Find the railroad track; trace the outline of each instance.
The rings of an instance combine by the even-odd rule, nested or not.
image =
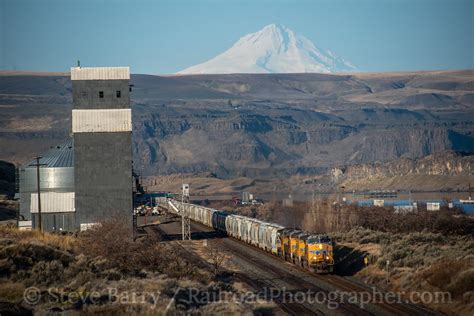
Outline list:
[[[283,298],[275,297],[274,302],[279,306],[281,310],[290,315],[327,315],[314,307],[310,308],[303,304],[288,302],[286,302]],[[164,230],[157,226],[153,227],[147,224],[147,230],[151,229],[163,236],[163,240],[173,241],[177,245],[188,252],[194,261],[200,262],[202,263],[201,267],[206,267],[212,269],[212,266],[207,262],[196,254],[188,250],[185,246],[174,239],[175,231],[171,232],[168,230]],[[269,281],[262,278],[253,278],[242,273],[235,273],[234,277],[252,287],[256,292],[262,291],[266,288],[270,288],[274,287]],[[206,226],[200,226],[198,229],[192,222],[192,227],[194,231],[202,230]],[[248,262],[247,256],[241,254],[238,256]],[[171,238],[167,237],[171,235]]]
[[[328,274],[321,274],[313,273],[297,265],[291,264],[279,257],[273,255],[263,250],[249,245],[239,240],[233,238],[229,238],[232,240],[261,253],[265,256],[279,260],[282,262],[287,263],[293,266],[293,268],[311,276],[316,279],[329,284],[334,288],[338,290],[342,290],[346,292],[355,293],[367,293],[372,305],[376,305],[389,312],[396,315],[440,315],[440,313],[435,312],[424,307],[404,302],[400,303],[391,303],[381,300],[376,300],[372,297],[373,291],[372,293],[373,288],[366,285],[365,286],[340,276]],[[380,293],[386,293],[379,289],[375,289]],[[380,311],[372,311],[377,315]],[[344,307],[352,306],[349,304]],[[355,312],[353,308],[351,312]],[[197,223],[196,223],[198,225],[202,225]]]
[[[407,302],[401,303],[390,303],[381,301],[374,304],[380,304],[380,305],[398,315],[441,315],[422,306],[412,304]],[[368,286],[359,284],[359,283],[348,280],[340,276],[334,275],[315,275],[315,277],[334,285],[334,286],[349,292],[366,293],[372,294],[372,288]],[[381,293],[386,293],[379,289],[375,289]],[[372,301],[375,301],[372,296]]]
[[[309,308],[302,304],[285,302],[283,298],[277,298],[279,297],[273,299],[279,306],[285,312],[290,315],[326,315],[321,311],[313,308],[313,309]],[[255,289],[261,289],[269,286],[269,284],[261,280],[257,279],[253,279],[245,275],[241,274],[236,274],[236,278],[250,285]]]
[[[310,272],[298,266],[289,263],[280,258],[233,238],[222,238],[224,248],[236,258],[248,264],[259,268],[267,274],[277,276],[278,281],[291,287],[296,291],[305,291],[310,290],[327,295],[330,292],[343,291],[353,293],[359,293],[366,292],[372,295],[372,288],[336,275],[322,275]],[[283,311],[291,315],[325,315],[329,314],[336,315],[436,315],[438,314],[418,305],[382,302],[373,300],[365,306],[349,303],[342,297],[338,297],[338,309],[328,309],[328,304],[314,304],[287,302],[281,298],[276,297],[275,301]],[[235,277],[248,284],[257,291],[267,288],[275,288],[275,280],[263,277],[257,277],[253,274],[236,273]],[[208,231],[210,228],[199,223],[192,222],[191,227],[194,232]],[[164,234],[169,233],[163,230]],[[198,255],[192,254],[201,259]]]
[[[251,255],[247,248],[253,249],[254,248],[234,239],[227,239],[225,243],[232,255],[237,256],[245,261],[249,261],[256,265],[263,268],[267,271],[270,271],[277,276],[296,289],[295,292],[306,292],[310,290],[315,293],[323,293],[325,298],[329,298],[328,291],[289,272],[284,269],[271,264],[266,260],[260,257]],[[324,311],[317,307],[308,303],[298,304],[288,304],[291,306],[297,305],[300,309],[302,308],[307,311],[312,311],[311,315],[326,315],[328,311],[335,313],[333,314],[352,315],[372,315],[372,313],[357,306],[358,305],[338,302],[337,310],[332,310],[328,305],[333,304],[329,300],[323,303],[329,307]],[[269,288],[274,287],[274,285],[264,281],[266,280],[257,279],[252,282],[261,282],[262,288]],[[273,259],[277,259],[273,255]]]

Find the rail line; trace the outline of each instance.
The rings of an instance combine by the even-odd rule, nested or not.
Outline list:
[[[311,272],[297,265],[293,265],[294,268],[311,276],[323,282],[331,284],[334,288],[343,290],[349,292],[368,293],[372,304],[377,305],[397,315],[438,315],[440,314],[423,307],[406,303],[390,303],[383,301],[375,301],[372,296],[371,287],[367,286],[362,286],[355,282],[350,281],[340,276],[328,274],[329,275],[323,275]],[[228,237],[244,246],[255,250],[268,257],[274,258],[286,263],[288,263],[284,259],[270,254],[256,247],[253,247],[241,241],[231,237]],[[379,289],[377,289],[378,292],[385,293]],[[201,225],[198,222],[194,224]]]
[[[287,302],[281,297],[275,297],[274,302],[286,313],[290,315],[327,315],[315,306],[308,306],[298,303]],[[256,291],[263,291],[263,290],[276,287],[273,284],[264,278],[253,278],[243,273],[235,273],[233,277],[251,286]],[[186,248],[183,244],[176,242],[175,244],[189,253],[192,258],[202,263],[202,266],[210,267],[210,264],[193,252]],[[254,265],[257,264],[254,262],[255,258],[251,257],[247,254],[240,251],[238,254],[234,252],[232,253],[245,262],[249,262]],[[164,230],[158,226],[147,226],[148,229],[152,228],[162,235],[164,240],[173,240],[166,236],[170,235],[169,231]],[[203,225],[192,222],[192,229],[195,231],[202,231],[209,228]],[[222,239],[231,243],[236,242],[227,238]],[[354,313],[345,313],[342,315],[354,315]],[[276,275],[281,272],[274,273]],[[339,316],[340,314],[334,314]],[[225,246],[228,247],[227,243]]]
[[[416,305],[409,303],[405,302],[399,303],[390,303],[383,301],[374,303],[381,305],[386,309],[388,309],[392,311],[398,315],[436,315],[440,314],[422,306]],[[356,282],[350,281],[340,276],[334,275],[313,275],[313,276],[331,284],[339,288],[344,289],[351,292],[366,293],[372,294],[371,292],[372,288],[368,286],[361,285]],[[386,292],[379,289],[375,289],[382,294]]]
[[[241,249],[251,247],[244,243],[230,238],[226,244],[230,249],[233,255],[237,256],[243,260],[250,261],[254,264],[264,268],[267,270],[272,272],[277,275],[288,284],[293,286],[300,291],[312,290],[316,292],[323,293],[328,297],[328,291],[314,284],[292,274],[284,269],[276,267],[265,260],[256,256],[251,256],[249,252]],[[338,311],[348,315],[371,315],[373,314],[355,305],[346,303],[338,303]],[[313,305],[309,307],[303,304],[298,304],[308,310],[312,310],[315,309]],[[315,310],[316,315],[324,315],[325,313],[319,309]],[[236,242],[240,247],[231,244]],[[265,284],[266,287],[272,287],[272,285]],[[261,253],[267,254],[262,251]],[[253,281],[259,281],[258,279]]]
[[[310,290],[327,294],[329,291],[327,286],[323,288],[324,283],[334,290],[339,291],[362,293],[372,295],[372,288],[336,275],[323,275],[310,272],[296,265],[290,264],[281,258],[254,247],[234,238],[227,237],[222,239],[225,249],[234,256],[241,260],[275,275],[284,283],[301,291]],[[329,310],[329,314],[340,315],[435,315],[439,314],[423,307],[411,304],[401,303],[390,303],[383,301],[378,301],[372,300],[363,307],[346,301],[345,302],[343,297],[338,297],[338,308],[335,310]],[[295,303],[289,303],[282,299],[277,297],[275,301],[282,310],[291,315],[323,315],[328,314],[328,309],[327,305],[323,307],[315,304]],[[259,291],[266,288],[274,288],[275,286],[270,280],[263,278],[253,278],[242,273],[235,273],[235,277],[248,284],[256,290]],[[212,229],[202,224],[191,221],[191,227],[194,232],[201,232]],[[185,250],[202,260],[199,256],[188,250],[182,245],[178,243]],[[293,269],[299,271],[300,276],[287,269]],[[164,234],[168,233],[157,227]],[[254,255],[256,253],[261,254],[261,256]],[[384,292],[377,289],[380,294]]]
[[[436,313],[425,308],[411,304],[401,303],[389,303],[384,301],[376,302],[371,295],[371,287],[364,287],[354,282],[352,282],[342,277],[333,275],[323,275],[311,272],[304,269],[297,265],[292,265],[292,267],[312,276],[317,279],[330,284],[335,288],[349,292],[365,293],[369,293],[373,305],[377,305],[383,309],[397,315],[436,315]],[[268,257],[276,259],[282,262],[288,263],[282,258],[272,255],[256,247],[253,247],[235,238],[229,237],[229,239],[238,243],[245,247],[252,249]],[[352,314],[367,314],[367,311],[362,309],[354,309],[355,305],[351,304],[343,304],[341,307]],[[299,280],[298,284],[306,284],[306,287],[315,287],[314,284]],[[260,265],[267,266],[265,260],[259,260]],[[200,226],[205,227],[203,224],[193,222],[193,226]],[[318,288],[319,291],[324,291],[320,288]],[[376,290],[378,291],[383,293],[381,290]],[[281,271],[276,272],[281,274]],[[380,311],[374,311],[377,313]]]

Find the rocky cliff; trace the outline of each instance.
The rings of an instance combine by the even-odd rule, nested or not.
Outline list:
[[[389,162],[383,163],[379,162],[375,163],[363,164],[332,168],[330,173],[332,180],[345,186],[350,190],[353,189],[361,190],[374,188],[379,189],[402,189],[423,190],[436,189],[445,190],[459,189],[466,190],[471,182],[474,184],[474,156],[460,153],[450,152],[441,152],[417,159],[404,158]]]
[[[348,179],[368,179],[380,177],[385,177],[409,175],[430,175],[453,176],[474,176],[474,156],[470,155],[466,156],[460,153],[450,152],[444,152],[427,156],[420,159],[415,159],[403,158],[395,161],[384,163],[374,163],[332,168],[330,173],[334,180],[338,180],[343,178]]]
[[[212,172],[221,177],[285,177],[296,174],[325,174],[335,166],[371,163],[375,161],[386,162],[402,158],[414,159],[448,150],[474,153],[474,136],[473,71],[431,72],[340,75],[310,74],[265,74],[205,75],[162,77],[146,75],[132,75],[134,90],[132,94],[134,155],[134,167],[145,175],[178,173]],[[0,74],[0,159],[16,162],[23,162],[67,137],[70,132],[71,84],[65,74]]]

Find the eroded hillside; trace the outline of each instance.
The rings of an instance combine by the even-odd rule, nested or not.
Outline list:
[[[256,74],[176,76],[166,77],[143,75],[133,75],[134,166],[145,174],[166,174],[178,172],[212,172],[222,177],[246,176],[251,177],[275,177],[298,173],[305,174],[322,174],[337,166],[390,161],[400,158],[417,158],[448,150],[474,153],[474,106],[473,71],[445,72],[393,73],[349,75],[293,74],[260,75]],[[0,159],[21,163],[67,137],[70,132],[71,84],[66,74],[38,74],[4,73],[0,76]]]

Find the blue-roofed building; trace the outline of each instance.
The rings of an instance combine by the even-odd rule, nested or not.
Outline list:
[[[467,214],[474,215],[474,200],[470,199],[472,198],[470,196],[468,200],[457,200],[453,201],[453,205],[456,207],[460,208]]]
[[[44,231],[69,231],[74,230],[75,194],[74,191],[74,159],[73,140],[71,139],[59,145],[54,147],[41,155],[40,164],[40,179],[42,224]],[[38,205],[36,160],[34,160],[19,169],[20,218],[19,227],[26,228],[38,226]]]
[[[363,206],[367,207],[376,205],[381,206],[389,206],[394,207],[396,213],[402,213],[413,212],[417,211],[419,204],[426,204],[426,209],[429,211],[437,211],[443,206],[449,206],[449,208],[455,207],[461,209],[464,213],[469,214],[474,214],[474,200],[462,200],[454,199],[451,203],[447,205],[446,201],[438,199],[433,199],[431,200],[419,200],[415,201],[409,200],[363,200],[353,201],[352,203],[356,204],[359,206]]]

